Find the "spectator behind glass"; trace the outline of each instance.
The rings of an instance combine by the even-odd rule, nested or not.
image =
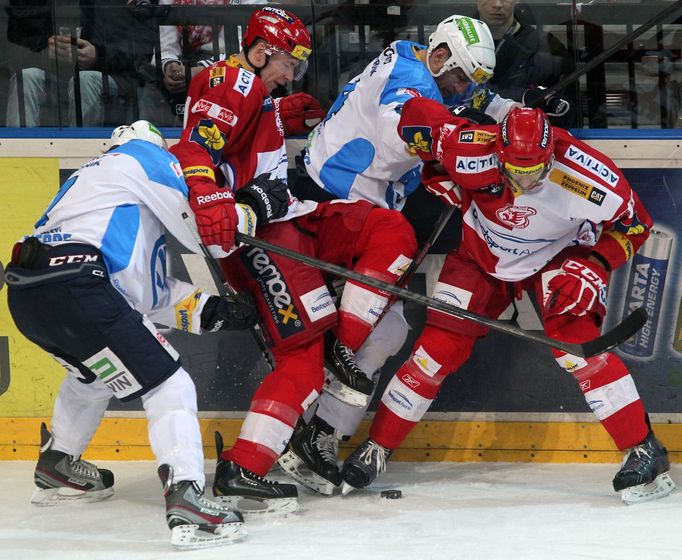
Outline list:
[[[477,0],[478,17],[488,25],[496,45],[496,65],[494,75],[487,85],[501,96],[530,104],[534,97],[531,93],[523,100],[527,90],[539,87],[550,87],[556,84],[562,76],[570,73],[572,69],[572,61],[568,50],[554,35],[537,30],[534,26],[535,22],[528,6],[518,8],[518,0]],[[566,116],[552,119],[552,124],[565,127],[573,125],[575,111],[575,96],[560,92],[570,100],[572,109]]]
[[[35,51],[41,51],[43,60],[41,67],[29,67],[20,71],[24,106],[23,116],[19,106],[19,71],[10,80],[7,113],[7,126],[36,126],[67,124],[74,127],[78,124],[75,85],[76,80],[72,76],[67,82],[63,77],[67,70],[77,70],[80,87],[80,110],[83,126],[103,126],[133,120],[138,79],[136,70],[140,57],[149,58],[153,47],[153,29],[136,18],[133,9],[137,3],[133,0],[113,0],[104,4],[91,0],[82,0],[80,4],[80,26],[62,27],[55,33],[49,16],[42,37],[36,36],[30,41],[14,41]],[[10,13],[9,28],[13,29],[16,24],[32,27],[34,21],[30,11]],[[61,94],[65,88],[68,101],[68,122],[59,122]],[[49,15],[49,6],[46,1],[45,5]]]
[[[173,26],[165,25],[159,27],[161,69],[160,82],[148,84],[141,101],[141,109],[144,118],[162,124],[180,124],[189,82],[192,77],[211,64],[226,57],[225,38],[222,25],[201,25]],[[175,6],[183,5],[210,6],[236,4],[266,4],[267,0],[160,0],[158,5]],[[218,54],[214,53],[214,34],[217,34]],[[155,64],[155,54],[152,58],[152,64]]]

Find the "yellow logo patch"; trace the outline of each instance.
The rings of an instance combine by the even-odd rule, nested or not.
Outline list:
[[[199,126],[198,131],[200,136],[205,139],[205,144],[213,150],[222,150],[225,145],[225,140],[217,126],[215,124],[209,127],[207,126]]]
[[[560,186],[564,189],[601,207],[601,205],[606,195],[605,191],[575,177],[555,168],[550,174],[550,180]]]
[[[192,332],[192,321],[193,315],[200,301],[201,290],[196,290],[193,294],[179,303],[175,306],[176,324],[177,328],[185,332]]]
[[[183,168],[183,174],[185,178],[188,178],[198,176],[207,177],[214,181],[215,181],[215,175],[213,170],[207,167],[203,166],[191,166],[189,167]]]
[[[290,54],[295,58],[303,61],[307,60],[312,50],[301,45],[296,45]]]

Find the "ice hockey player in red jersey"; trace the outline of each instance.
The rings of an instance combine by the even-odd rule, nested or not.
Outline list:
[[[251,15],[244,37],[242,52],[195,75],[189,88],[182,139],[172,150],[179,159],[190,190],[190,200],[202,239],[214,256],[220,257],[224,275],[235,288],[251,291],[256,300],[263,330],[275,359],[275,369],[267,375],[256,392],[236,443],[229,451],[222,451],[222,440],[217,433],[218,461],[213,493],[237,500],[246,497],[266,503],[260,512],[291,511],[297,508],[295,485],[279,484],[263,478],[287,445],[299,417],[321,392],[323,383],[323,333],[334,326],[337,338],[348,348],[355,351],[364,341],[389,298],[378,290],[349,281],[337,310],[320,271],[247,245],[233,252],[235,230],[254,235],[269,241],[394,283],[412,260],[416,247],[413,231],[401,213],[375,207],[367,201],[334,201],[322,203],[295,200],[286,187],[287,159],[283,134],[314,114],[313,103],[270,98],[271,90],[302,76],[311,45],[307,29],[295,15],[278,8],[265,7]]]
[[[597,337],[604,314],[609,273],[629,260],[648,237],[652,220],[621,172],[609,158],[559,128],[552,127],[541,109],[514,108],[499,125],[481,126],[453,115],[457,113],[431,100],[418,97],[404,104],[398,130],[405,143],[426,162],[422,176],[425,187],[449,204],[461,206],[463,225],[461,245],[448,254],[433,294],[435,298],[490,318],[497,318],[524,289],[534,294],[539,302],[546,335],[559,340],[578,344]],[[370,430],[370,437],[344,462],[344,492],[369,485],[384,468],[386,461],[428,409],[446,377],[468,360],[476,340],[487,333],[488,328],[429,308],[425,328],[414,345],[412,354],[388,383]],[[614,354],[606,353],[586,359],[553,349],[555,361],[575,378],[586,400],[618,448],[625,451],[625,459],[612,484],[627,504],[665,496],[675,488],[669,474],[668,453],[654,434],[632,378],[623,362]]]

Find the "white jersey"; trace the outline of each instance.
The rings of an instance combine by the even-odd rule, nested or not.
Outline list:
[[[166,230],[191,252],[202,254],[201,249],[182,219],[185,213],[194,224],[194,216],[189,206],[187,189],[179,163],[173,155],[149,142],[133,140],[86,163],[65,182],[37,224],[33,235],[46,244],[83,243],[96,247],[102,252],[111,283],[138,312],[152,316],[154,321],[170,326],[180,326],[175,306],[184,301],[194,317],[183,316],[184,331],[201,332],[195,318],[208,296],[199,293],[195,287],[166,275]]]
[[[367,200],[380,207],[402,210],[406,199],[420,184],[421,161],[409,152],[397,131],[402,105],[411,97],[423,97],[453,105],[467,104],[485,112],[497,120],[503,118],[510,109],[518,104],[500,97],[486,88],[472,84],[464,94],[449,97],[444,100],[433,77],[415,53],[427,47],[408,41],[394,41],[356,77],[344,87],[325,118],[309,136],[305,159],[306,169],[310,177],[319,185],[337,198],[355,200]]]
[[[417,58],[416,51],[426,47],[407,41],[396,41],[383,51],[363,72],[344,87],[326,117],[310,135],[305,160],[307,172],[316,183],[338,198],[354,200],[367,200],[380,207],[401,209],[407,196],[416,189],[420,182],[420,159],[409,152],[397,132],[400,108],[410,97],[424,97],[443,102],[442,97],[434,80],[423,62]]]

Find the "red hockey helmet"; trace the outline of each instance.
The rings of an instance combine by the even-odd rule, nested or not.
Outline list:
[[[554,158],[554,137],[552,129],[547,117],[543,111],[536,108],[516,107],[509,112],[500,125],[500,131],[497,142],[497,151],[499,166],[503,175],[509,182],[512,189],[524,192],[530,192],[539,186],[551,169]]]
[[[311,38],[304,23],[293,13],[279,8],[271,7],[264,7],[251,15],[242,41],[242,45],[246,51],[258,38],[262,39],[267,43],[269,54],[285,53],[300,61],[294,72],[294,79],[298,80],[302,78],[307,68],[307,61],[311,51]]]

